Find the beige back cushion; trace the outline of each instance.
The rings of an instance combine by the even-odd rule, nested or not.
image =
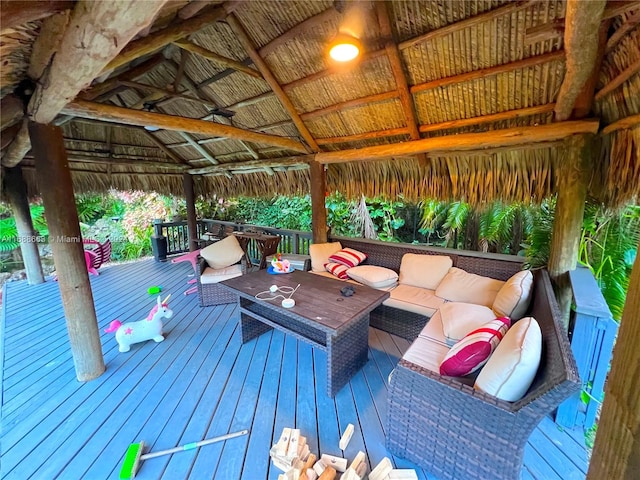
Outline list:
[[[236,263],[243,257],[244,252],[236,238],[232,234],[219,241],[208,246],[201,250],[200,256],[204,258],[209,266],[214,269],[220,269]]]
[[[448,272],[453,263],[451,258],[447,256],[430,255],[422,254],[413,254],[407,253],[402,258],[399,277],[399,283],[401,284],[435,290]]]
[[[501,289],[505,282],[482,276],[470,273],[456,267],[452,267],[443,279],[436,289],[436,295],[450,301],[463,302],[487,306],[491,308],[499,290]]]
[[[533,284],[533,275],[531,271],[527,270],[523,270],[513,275],[503,286],[499,291],[493,303],[493,309],[499,316],[506,316],[514,320],[522,318],[525,314],[528,308],[532,294]]]
[[[312,271],[317,272],[325,271],[324,265],[329,262],[329,257],[342,249],[341,242],[330,242],[328,243],[311,244],[309,247],[309,252],[311,259],[311,263]]]

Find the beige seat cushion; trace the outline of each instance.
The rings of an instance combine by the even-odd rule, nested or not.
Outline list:
[[[398,279],[398,274],[394,271],[390,269],[378,266],[370,265],[360,265],[347,270],[347,274],[350,278],[370,287],[380,289],[384,289],[396,286]]]
[[[240,264],[235,264],[219,269],[214,269],[210,267],[205,268],[203,273],[200,278],[200,282],[203,284],[213,284],[225,280],[237,277],[242,275],[242,268]]]
[[[429,337],[418,336],[404,354],[402,358],[415,364],[439,374],[440,364],[445,357],[450,348],[444,343]]]
[[[456,267],[452,267],[443,279],[436,289],[436,295],[450,301],[468,303],[482,305],[491,308],[499,290],[501,289],[505,282],[482,276],[470,273]]]
[[[420,337],[429,338],[434,340],[440,343],[446,344],[446,338],[444,334],[442,321],[442,317],[439,309],[430,319],[419,334]]]
[[[436,296],[433,290],[408,285],[400,284],[392,290],[389,298],[382,303],[390,307],[396,308],[426,316],[431,317],[436,311],[444,303],[443,299]]]
[[[481,305],[459,302],[448,302],[440,307],[439,312],[442,318],[443,331],[447,342],[451,346],[463,338],[469,333],[474,330],[481,327],[490,321],[496,318],[495,313],[488,307]]]
[[[223,268],[235,264],[244,256],[244,252],[237,239],[233,236],[229,236],[200,250],[200,256],[205,259],[210,268],[217,269]]]
[[[399,277],[399,283],[405,285],[435,290],[453,265],[451,257],[445,256],[431,255],[421,254],[405,254],[402,258]]]
[[[309,252],[311,259],[312,272],[320,272],[325,271],[325,264],[329,262],[329,257],[342,249],[341,242],[330,242],[328,243],[311,244],[309,247]]]
[[[499,291],[493,303],[493,310],[500,316],[506,316],[513,320],[521,319],[524,316],[528,308],[532,294],[533,286],[533,276],[532,272],[528,270],[524,270],[513,275],[503,286]]]

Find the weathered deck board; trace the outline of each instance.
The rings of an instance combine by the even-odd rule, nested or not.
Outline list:
[[[151,285],[163,285],[163,296],[173,293],[170,305],[175,315],[165,322],[166,340],[160,343],[148,342],[133,346],[129,353],[119,353],[113,334],[100,333],[107,372],[93,382],[79,383],[75,378],[58,287],[54,281],[32,287],[23,282],[6,285],[0,328],[0,379],[2,383],[2,435],[0,477],[4,479],[100,479],[117,478],[123,454],[130,443],[144,440],[148,449],[157,450],[247,428],[251,435],[221,443],[143,462],[137,479],[276,479],[280,471],[269,462],[268,452],[285,425],[300,428],[313,452],[343,455],[351,460],[359,450],[365,451],[370,468],[389,455],[398,468],[414,468],[410,462],[390,456],[384,447],[387,377],[409,342],[371,328],[369,336],[369,361],[333,399],[326,396],[326,375],[326,354],[277,331],[269,332],[242,346],[235,305],[200,308],[195,295],[182,296],[191,265],[145,261],[101,270],[101,275],[91,279],[101,332],[115,318],[134,321],[145,317],[155,301],[145,290]],[[562,431],[547,417],[535,431],[527,447],[522,479],[583,479],[589,462],[579,433]],[[345,453],[338,448],[339,437],[350,422],[356,429]],[[437,480],[432,476],[418,469],[419,479]]]

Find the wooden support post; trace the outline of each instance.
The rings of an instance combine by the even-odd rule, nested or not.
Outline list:
[[[188,236],[189,240],[189,251],[193,252],[198,249],[196,242],[198,238],[197,231],[196,210],[195,205],[194,184],[192,175],[185,173],[183,176],[183,184],[186,203]]]
[[[313,243],[326,243],[328,238],[327,231],[327,216],[325,202],[326,184],[324,166],[316,161],[309,162],[310,172],[310,185],[312,213],[312,237]]]
[[[38,249],[37,237],[33,225],[28,202],[26,186],[22,173],[21,166],[5,169],[4,182],[4,189],[14,214],[19,242],[24,264],[26,270],[27,280],[29,284],[39,284],[44,282],[44,277]]]
[[[93,297],[86,266],[72,184],[71,176],[64,146],[62,130],[58,127],[30,122],[29,131],[35,157],[37,181],[41,189],[50,235],[50,242],[53,253],[76,373],[78,381],[87,381],[99,377],[105,370]]]
[[[569,312],[572,295],[568,271],[576,269],[587,189],[588,177],[591,170],[592,160],[592,146],[593,136],[572,136],[566,142],[566,153],[563,164],[559,166],[557,196],[548,270],[553,281],[565,328],[568,328]]]
[[[630,480],[636,478],[640,467],[640,393],[635,376],[640,360],[640,350],[637,346],[640,339],[640,324],[637,320],[640,315],[640,260],[636,259],[632,272],[623,315],[611,367],[606,386],[606,391],[594,447],[586,480],[609,478]]]

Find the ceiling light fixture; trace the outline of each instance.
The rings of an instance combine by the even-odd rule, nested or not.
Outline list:
[[[150,112],[151,114],[156,107],[156,106],[155,102],[144,102],[143,105],[143,111]],[[144,126],[143,128],[146,130],[150,132],[154,132],[160,130],[160,128],[155,126]]]
[[[339,33],[329,46],[329,56],[334,60],[342,63],[349,62],[357,58],[362,50],[362,46],[359,40],[354,36],[343,33]]]

